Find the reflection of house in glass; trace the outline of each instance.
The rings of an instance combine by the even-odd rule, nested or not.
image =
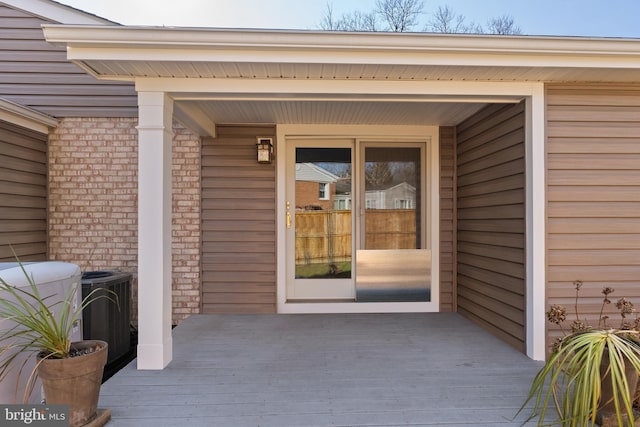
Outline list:
[[[323,168],[312,163],[296,163],[296,192],[295,197],[297,210],[331,210],[334,204],[336,189],[336,183],[339,177]]]
[[[402,182],[383,189],[369,190],[365,191],[365,205],[366,209],[415,209],[416,205],[416,188],[406,182]],[[351,183],[351,179],[339,179],[336,183],[336,193],[334,196],[334,210],[350,210],[352,205]]]
[[[415,208],[416,191],[415,187],[405,182],[403,182],[389,187],[385,189],[371,190],[365,192],[365,201],[366,209],[411,209]]]
[[[334,196],[334,210],[351,210],[352,206],[352,182],[351,178],[339,178],[336,184],[336,193]]]

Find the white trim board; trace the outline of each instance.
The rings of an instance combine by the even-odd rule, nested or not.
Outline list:
[[[7,122],[44,134],[48,134],[50,128],[55,128],[58,124],[58,120],[52,117],[8,100],[0,98],[0,119]]]
[[[342,96],[349,95],[360,95],[375,99],[380,96],[386,96],[385,101],[411,100],[420,95],[432,97],[436,101],[442,101],[442,96],[454,102],[458,101],[457,97],[466,97],[465,102],[489,102],[490,97],[497,97],[496,102],[518,102],[523,96],[529,96],[540,83],[522,82],[483,82],[461,81],[412,81],[332,80],[244,79],[240,78],[217,79],[208,78],[137,78],[136,83],[136,91],[170,92],[173,98],[179,100],[193,99],[187,94],[197,94],[198,99],[209,94],[215,94],[211,99],[218,99],[218,95],[233,94],[273,95],[278,100],[282,94],[294,96],[299,100],[315,100],[318,95],[338,94]],[[468,97],[477,97],[474,101]],[[421,102],[426,100],[422,97]]]
[[[259,29],[255,30],[237,29],[135,26],[113,26],[95,27],[84,25],[45,25],[44,30],[48,42],[70,45],[77,51],[77,59],[109,59],[200,60],[205,59],[250,61],[259,59],[285,63],[293,59],[289,53],[295,53],[295,60],[303,59],[311,63],[326,61],[333,63],[369,63],[373,60],[399,64],[412,64],[485,65],[588,66],[607,57],[615,62],[615,57],[631,59],[636,63],[639,40],[628,38],[509,36],[456,34],[396,33],[373,32],[367,33],[345,33],[325,31],[278,30]],[[103,52],[96,56],[95,51]]]

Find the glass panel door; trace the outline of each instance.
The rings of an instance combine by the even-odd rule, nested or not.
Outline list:
[[[365,194],[364,244],[362,249],[419,249],[421,245],[421,218],[422,214],[421,197],[421,149],[417,147],[365,147],[364,187]]]
[[[427,171],[427,144],[410,142],[364,142],[348,139],[315,140],[311,139],[287,140],[287,212],[287,299],[292,301],[389,302],[431,302],[431,251],[429,245],[429,183]]]
[[[357,297],[358,302],[381,301],[397,302],[408,301],[430,301],[430,289],[431,253],[425,246],[427,239],[425,226],[427,207],[422,195],[426,194],[425,151],[424,144],[388,144],[370,143],[362,146],[362,176],[364,216],[361,220],[361,244],[357,254],[358,277],[356,281]]]
[[[292,144],[288,158],[294,159],[289,174],[287,215],[292,223],[289,229],[290,238],[289,243],[294,248],[290,252],[289,275],[287,294],[288,299],[309,299],[354,300],[355,292],[353,277],[353,226],[354,222],[352,213],[353,199],[352,164],[353,140],[339,141],[297,141]]]

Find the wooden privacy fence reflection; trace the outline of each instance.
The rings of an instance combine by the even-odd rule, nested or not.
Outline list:
[[[351,260],[352,251],[352,212],[345,210],[331,211],[297,211],[295,218],[295,256],[296,264],[332,263]],[[366,210],[365,221],[365,249],[416,249],[416,217],[414,209],[395,209],[391,210],[377,209]]]
[[[416,249],[416,211],[413,209],[393,209],[391,210],[375,209],[366,210],[365,221],[365,245],[364,249]]]

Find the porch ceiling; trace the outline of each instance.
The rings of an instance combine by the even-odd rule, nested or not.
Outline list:
[[[388,102],[356,101],[352,102],[340,101],[223,101],[216,100],[192,101],[177,101],[176,106],[176,118],[182,121],[193,120],[197,117],[206,117],[216,123],[234,124],[239,123],[262,124],[340,124],[403,125],[431,125],[452,126],[462,121],[483,107],[486,103],[434,102]]]

